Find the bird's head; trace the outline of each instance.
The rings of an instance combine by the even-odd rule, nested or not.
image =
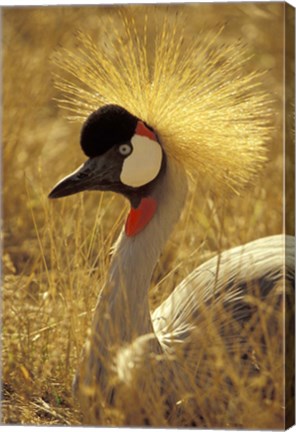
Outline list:
[[[223,34],[223,28],[204,30],[198,34],[187,31],[186,21],[182,15],[167,12],[164,16],[153,8],[144,8],[140,20],[131,7],[117,12],[111,10],[109,19],[116,32],[111,32],[105,20],[100,21],[100,37],[94,41],[89,35],[80,34],[78,41],[81,50],[73,52],[63,49],[55,54],[55,63],[61,72],[57,74],[56,86],[64,93],[60,104],[81,120],[99,107],[86,121],[82,131],[82,148],[90,158],[82,172],[78,172],[75,176],[85,176],[88,169],[93,172],[94,178],[79,182],[79,190],[92,188],[116,190],[130,197],[132,192],[150,183],[161,171],[164,148],[169,166],[171,160],[183,166],[189,177],[217,194],[227,196],[230,191],[239,191],[260,171],[266,159],[266,144],[270,138],[273,121],[272,99],[262,86],[263,73],[246,66],[249,58],[248,50],[241,40],[229,41]],[[68,185],[67,194],[78,192],[75,188]],[[123,107],[112,105],[103,106],[107,101]],[[148,125],[155,127],[154,132]]]
[[[82,149],[89,159],[75,171],[60,181],[49,194],[50,199],[63,197],[87,190],[106,190],[121,193],[129,199],[133,207],[137,207],[143,197],[148,196],[155,183],[165,170],[166,161],[164,152],[155,131],[149,126],[120,106],[114,105],[105,105],[89,115],[82,127],[80,141]]]

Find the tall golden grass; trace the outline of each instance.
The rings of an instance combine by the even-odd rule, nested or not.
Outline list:
[[[71,384],[91,319],[97,296],[108,267],[110,249],[119,231],[127,208],[124,199],[112,194],[89,193],[68,198],[61,202],[48,203],[47,194],[57,180],[78,166],[84,159],[78,144],[80,124],[67,122],[65,112],[59,109],[56,99],[62,96],[52,83],[53,64],[50,57],[62,46],[75,50],[77,30],[100,37],[100,22],[114,10],[110,7],[57,7],[30,8],[3,9],[3,163],[4,241],[3,270],[4,274],[2,343],[3,369],[3,423],[81,425],[81,414],[71,394]],[[152,309],[159,304],[186,274],[216,252],[264,236],[282,232],[283,218],[282,185],[283,73],[283,4],[238,4],[206,4],[170,7],[170,14],[180,7],[185,9],[188,41],[200,27],[226,22],[225,41],[240,38],[244,39],[253,55],[252,63],[256,68],[267,70],[264,85],[274,100],[275,126],[268,148],[268,162],[261,176],[240,196],[225,204],[223,200],[212,196],[204,184],[192,192],[187,209],[164,251],[153,277],[150,295]],[[238,407],[225,413],[222,406],[204,403],[199,425],[207,427],[266,427],[279,428],[283,426],[282,352],[279,348],[277,359],[271,359],[258,379],[249,383],[254,389],[254,399],[242,398],[241,417],[237,417]],[[151,414],[150,425],[189,425],[190,402],[184,409],[181,405],[166,424],[160,413]],[[109,424],[123,424],[126,420],[123,411],[110,412],[106,417]],[[212,387],[206,397],[215,401],[219,395],[219,388]],[[247,382],[243,376],[236,388],[242,391]],[[280,328],[271,343],[275,345],[283,333]],[[131,424],[137,423],[137,419],[128,419]]]

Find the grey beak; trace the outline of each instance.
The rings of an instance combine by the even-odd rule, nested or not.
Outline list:
[[[105,174],[101,164],[98,158],[94,158],[88,160],[81,166],[75,171],[61,180],[56,185],[50,193],[48,197],[52,199],[68,196],[80,192],[87,190],[104,190],[104,178]]]

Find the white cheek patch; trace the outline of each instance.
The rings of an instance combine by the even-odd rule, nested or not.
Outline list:
[[[132,153],[124,160],[120,177],[121,182],[127,186],[136,187],[142,186],[154,180],[160,171],[162,160],[162,150],[160,144],[156,141],[141,135],[134,135],[131,141],[133,148]]]

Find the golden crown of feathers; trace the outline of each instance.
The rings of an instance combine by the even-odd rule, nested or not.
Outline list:
[[[71,110],[73,117],[83,119],[93,111],[106,104],[118,104],[154,128],[169,157],[174,158],[182,163],[190,174],[195,176],[209,174],[222,189],[235,189],[245,184],[265,161],[265,144],[270,135],[272,114],[271,99],[263,89],[261,81],[264,71],[248,71],[247,65],[251,57],[241,40],[225,42],[222,25],[219,29],[191,32],[190,40],[184,29],[187,23],[181,13],[171,13],[168,7],[166,13],[158,14],[157,7],[141,6],[141,10],[128,7],[110,9],[109,19],[97,19],[101,34],[95,43],[87,34],[79,33],[79,47],[75,52],[64,49],[55,54],[55,62],[62,71],[56,77],[56,85],[65,94],[61,104]]]

